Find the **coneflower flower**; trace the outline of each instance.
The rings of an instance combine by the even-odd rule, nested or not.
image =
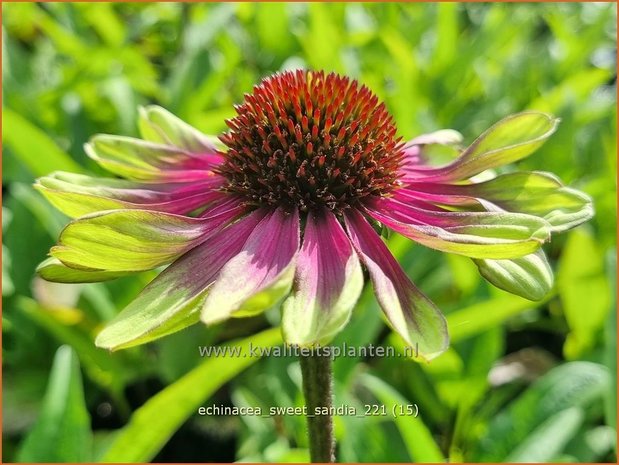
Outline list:
[[[448,347],[447,323],[437,307],[411,282],[378,234],[382,225],[428,247],[473,258],[484,277],[497,286],[529,298],[540,299],[552,284],[552,275],[540,247],[552,234],[579,224],[593,215],[589,197],[564,185],[552,175],[541,172],[512,172],[476,183],[477,174],[522,159],[538,148],[555,130],[558,120],[539,112],[528,112],[510,116],[490,128],[448,165],[434,168],[425,163],[425,145],[460,143],[455,131],[439,131],[403,143],[384,104],[366,87],[344,76],[308,71],[278,73],[260,82],[236,109],[237,116],[225,122],[230,129],[218,138],[208,137],[157,106],[142,109],[138,123],[142,139],[107,135],[95,136],[85,148],[89,156],[121,179],[98,178],[59,172],[38,180],[36,187],[60,210],[76,219],[66,226],[39,272],[45,279],[63,282],[89,282],[105,280],[170,264],[100,333],[96,341],[99,346],[116,349],[147,342],[202,320],[209,325],[233,317],[253,315],[282,302],[282,331],[287,343],[306,346],[328,343],[347,323],[363,286],[364,266],[389,325],[426,359],[434,358]]]

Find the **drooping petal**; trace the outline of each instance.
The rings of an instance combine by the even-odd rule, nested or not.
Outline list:
[[[518,295],[527,299],[537,301],[543,299],[553,286],[553,275],[552,270],[543,251],[539,249],[537,252],[519,258],[508,260],[474,260],[479,269],[481,275],[493,285],[510,293]]]
[[[57,208],[68,216],[75,218],[99,211],[119,209],[145,209],[178,214],[185,214],[222,198],[226,195],[217,190],[224,182],[223,178],[215,176],[204,181],[192,183],[145,184],[117,179],[100,178],[61,172],[57,172],[38,179],[34,186],[38,190]]]
[[[506,259],[519,257],[536,251],[549,237],[549,225],[545,220],[529,215],[499,211],[485,212],[464,212],[436,211],[400,202],[394,199],[385,198],[373,201],[367,208],[368,215],[399,233],[426,246],[443,251],[475,258]]]
[[[243,207],[239,207],[208,218],[194,218],[144,210],[115,210],[83,217],[69,223],[60,234],[59,244],[51,249],[51,255],[70,267],[94,270],[119,271],[139,271],[151,269],[170,262],[205,240],[224,225],[242,212]]]
[[[405,341],[409,346],[417,348],[420,356],[426,360],[431,360],[447,349],[449,342],[446,321],[442,314],[430,300],[414,286],[380,238],[359,212],[350,209],[345,216],[346,228],[353,244],[369,273],[377,299],[391,326]]]
[[[275,304],[289,292],[292,285],[296,255],[299,249],[299,216],[296,208],[291,214],[279,208],[266,215],[251,234],[241,251],[223,267],[205,301],[202,313],[202,321],[208,324],[219,322],[233,316],[246,316],[266,310]]]
[[[52,256],[40,263],[36,270],[37,274],[47,281],[61,283],[85,283],[100,282],[115,279],[132,273],[130,272],[93,271],[87,270],[83,270],[71,268],[65,265],[57,259],[53,257]]]
[[[146,182],[186,182],[206,180],[215,175],[209,170],[214,166],[202,157],[179,147],[164,145],[129,137],[108,135],[97,135],[91,139],[89,143],[85,145],[85,150],[88,155],[104,168],[113,173],[126,178]]]
[[[336,218],[331,212],[325,211],[320,214],[310,213],[307,218],[302,246],[298,256],[293,291],[283,305],[282,329],[286,343],[304,346],[309,346],[317,344],[326,345],[347,323],[363,287],[363,275],[358,258],[346,234]]]
[[[526,157],[540,147],[550,135],[554,133],[558,124],[559,120],[545,113],[531,111],[520,113],[506,117],[491,127],[478,138],[453,162],[445,166],[436,168],[424,166],[419,166],[409,171],[410,176],[416,176],[420,181],[433,182],[456,181],[469,178],[483,171],[517,161]]]
[[[216,153],[221,144],[216,137],[205,135],[160,106],[151,105],[144,107],[140,107],[139,112],[138,126],[141,135],[145,140],[160,144],[182,148],[207,160],[214,164],[220,163],[224,159]]]
[[[235,255],[240,251],[252,231],[265,214],[261,211],[257,211],[230,225],[225,230],[188,252],[177,260],[152,281],[129,305],[100,332],[95,341],[97,346],[114,350],[145,343],[180,330],[199,321],[200,310],[205,297],[221,268]]]

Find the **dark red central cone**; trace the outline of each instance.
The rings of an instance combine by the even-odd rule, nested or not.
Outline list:
[[[340,210],[358,204],[364,197],[385,195],[397,186],[397,173],[402,154],[402,145],[396,137],[396,128],[386,108],[369,89],[346,77],[330,73],[297,70],[274,75],[262,81],[251,94],[246,94],[243,103],[235,107],[238,116],[226,121],[231,130],[219,138],[229,149],[225,156],[226,161],[218,171],[229,180],[225,190],[242,195],[252,205],[281,205],[299,208],[303,211],[324,206],[332,210]]]

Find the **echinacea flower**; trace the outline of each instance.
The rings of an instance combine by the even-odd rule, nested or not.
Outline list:
[[[138,124],[143,139],[106,135],[95,136],[86,147],[87,153],[104,168],[123,179],[98,178],[59,172],[38,180],[36,186],[57,208],[75,219],[66,226],[39,272],[45,279],[62,282],[101,281],[170,264],[96,337],[98,346],[116,349],[147,342],[202,320],[208,324],[261,312],[282,302],[282,328],[285,342],[304,346],[328,343],[347,323],[364,284],[364,265],[388,324],[427,360],[445,351],[449,341],[444,317],[432,302],[410,281],[377,232],[382,225],[428,247],[473,258],[485,278],[498,287],[534,300],[543,297],[552,284],[552,275],[541,246],[552,234],[582,223],[593,215],[589,197],[565,186],[554,176],[543,172],[510,172],[477,182],[477,174],[523,159],[539,147],[555,130],[559,120],[540,112],[527,112],[510,116],[490,128],[446,166],[432,167],[425,162],[426,145],[460,143],[456,131],[439,131],[402,143],[388,110],[369,89],[344,76],[308,71],[279,73],[261,81],[236,109],[237,116],[227,121],[230,130],[217,139],[206,136],[159,107],[142,108]]]

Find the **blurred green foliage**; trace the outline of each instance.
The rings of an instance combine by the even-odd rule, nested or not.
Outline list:
[[[592,222],[554,240],[546,247],[558,277],[549,298],[536,304],[487,286],[470,261],[424,249],[394,234],[389,245],[412,278],[447,313],[453,342],[451,350],[427,366],[402,358],[361,359],[343,358],[336,360],[336,403],[363,408],[363,404],[418,404],[420,417],[336,417],[340,461],[616,461],[616,394],[616,4],[606,3],[490,4],[345,4],[3,3],[3,89],[3,460],[50,461],[100,460],[217,461],[302,461],[308,458],[303,417],[198,417],[198,405],[301,406],[299,366],[294,359],[234,360],[202,360],[197,345],[218,344],[265,330],[258,338],[266,345],[277,344],[277,312],[208,329],[200,325],[146,346],[110,354],[94,347],[93,335],[152,278],[152,274],[93,285],[55,285],[34,279],[34,271],[67,219],[52,209],[30,185],[35,177],[57,169],[102,173],[83,153],[82,144],[95,132],[134,135],[137,105],[158,103],[207,133],[219,133],[242,95],[263,77],[280,69],[302,67],[339,71],[368,84],[387,104],[405,138],[444,127],[459,129],[468,141],[505,115],[526,109],[547,110],[563,120],[557,133],[520,167],[549,171],[593,196],[597,215]],[[385,327],[371,292],[366,289],[350,324],[337,340],[351,345],[402,344]]]

